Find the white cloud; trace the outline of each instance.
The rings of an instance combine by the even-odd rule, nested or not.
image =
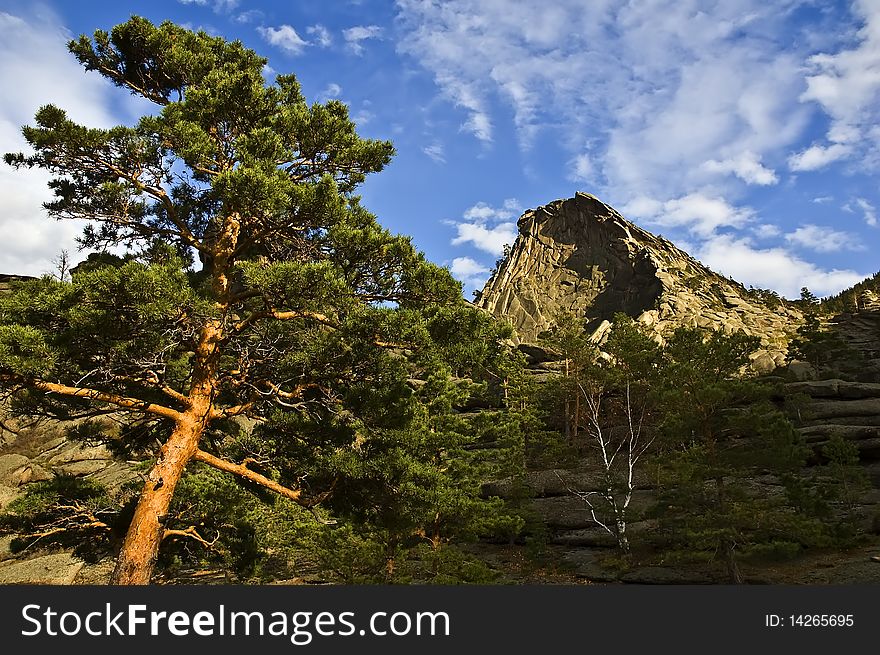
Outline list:
[[[214,0],[213,6],[215,11],[219,13],[226,13],[234,11],[240,4],[240,0]]]
[[[66,110],[71,119],[92,127],[108,127],[125,121],[114,115],[109,108],[115,89],[96,73],[87,74],[65,48],[71,34],[61,26],[56,17],[42,10],[39,18],[26,18],[0,12],[0,77],[10,92],[0,95],[0,153],[28,150],[20,132],[20,125],[33,123],[34,112],[49,101]],[[75,237],[81,233],[82,222],[49,220],[40,205],[52,197],[47,185],[49,175],[38,169],[17,171],[0,162],[0,231],[5,237],[0,243],[0,273],[38,275],[55,269],[52,261],[65,248],[76,258]],[[125,108],[133,112],[141,106],[125,94]]]
[[[817,144],[812,145],[804,150],[789,157],[788,162],[790,168],[795,171],[808,171],[817,170],[826,166],[851,154],[852,150],[851,146],[839,143],[835,143],[828,146]]]
[[[503,203],[501,207],[493,208],[486,203],[481,201],[466,210],[463,215],[465,219],[479,222],[483,222],[493,220],[508,220],[521,213],[522,207],[516,198],[508,198]]]
[[[363,126],[367,124],[375,119],[375,114],[371,111],[365,108],[363,108],[352,116],[351,120],[358,126]]]
[[[219,30],[211,25],[207,24],[194,24],[190,22],[184,22],[179,25],[188,30],[195,32],[204,32],[210,36],[215,37],[220,36]]]
[[[878,220],[875,207],[870,202],[863,198],[857,198],[855,202],[862,209],[864,218],[866,224],[872,227],[878,227]]]
[[[371,39],[380,39],[383,31],[382,28],[376,25],[370,25],[368,26],[357,26],[343,30],[343,37],[349,48],[355,54],[360,56],[363,52],[363,47],[362,42]]]
[[[441,96],[464,111],[463,129],[485,143],[492,142],[496,118],[511,112],[521,148],[527,151],[542,132],[555,131],[572,150],[563,174],[578,181],[605,182],[601,191],[613,203],[624,203],[641,194],[663,201],[689,194],[723,176],[734,175],[750,184],[769,185],[777,180],[771,164],[801,135],[811,112],[798,98],[803,91],[802,56],[784,52],[777,32],[798,0],[769,3],[759,0],[733,0],[708,4],[694,0],[619,3],[612,0],[558,0],[550,4],[542,0],[447,0],[443,2],[397,0],[402,37],[397,49],[416,60],[433,75]],[[588,160],[578,150],[585,141],[592,143]]]
[[[460,279],[473,277],[490,272],[488,268],[468,257],[458,257],[453,259],[450,270],[454,276]]]
[[[851,270],[825,270],[794,255],[782,248],[755,249],[747,239],[726,235],[719,235],[704,243],[694,254],[703,262],[713,269],[748,285],[775,290],[789,298],[797,298],[800,290],[805,285],[818,295],[828,295],[859,282],[867,276]]]
[[[246,24],[251,23],[263,17],[263,12],[259,10],[249,10],[240,13],[234,18],[235,22],[242,24]]]
[[[490,269],[471,258],[467,257],[458,257],[453,259],[449,268],[451,273],[455,278],[464,283],[466,287],[473,288],[481,287],[485,282],[490,272]]]
[[[825,139],[809,143],[807,129],[815,125],[816,109],[805,75],[816,76],[821,59],[806,61],[819,48],[835,48],[846,37],[845,28],[830,33],[842,10],[817,7],[815,0],[724,0],[647,0],[643,2],[508,0],[398,0],[399,53],[410,57],[432,75],[440,98],[457,107],[464,132],[489,145],[510,119],[524,153],[542,139],[562,144],[568,153],[559,159],[557,176],[597,185],[596,192],[630,215],[689,239],[696,254],[723,237],[757,255],[763,263],[784,261],[807,276],[825,273],[784,249],[753,249],[745,234],[776,239],[796,226],[779,229],[773,217],[760,216],[751,206],[769,206],[764,193],[752,199],[746,187],[779,185],[786,164],[795,171],[813,170],[858,153],[860,140],[880,139],[880,120],[856,122],[834,121]],[[458,242],[493,244],[489,222],[456,223]],[[831,279],[851,281],[852,271],[830,271]],[[813,18],[804,22],[801,7],[810,3]],[[880,0],[870,0],[873,14],[880,14]],[[798,178],[788,173],[782,193]],[[880,83],[880,65],[868,68]],[[862,107],[873,112],[880,104],[873,100]],[[869,0],[858,0],[864,14]],[[802,284],[788,284],[796,294]],[[880,19],[875,31],[880,42]]]
[[[487,113],[479,109],[480,103],[475,101],[471,102],[462,100],[456,103],[473,110],[467,120],[462,124],[461,129],[471,133],[479,140],[488,143],[492,141],[492,122]]]
[[[589,155],[585,154],[579,154],[573,158],[569,164],[570,170],[566,178],[571,181],[585,183],[595,183],[594,177],[595,173],[594,168]]]
[[[722,160],[709,160],[702,165],[706,171],[724,174],[734,174],[748,184],[754,184],[763,186],[772,185],[778,183],[778,178],[774,171],[763,166],[758,156],[751,152],[746,151],[733,158]]]
[[[307,27],[307,33],[314,36],[318,45],[325,48],[332,45],[332,38],[328,29],[320,24]]]
[[[649,219],[660,213],[663,209],[663,203],[655,199],[643,195],[637,197],[623,205],[620,210],[625,217],[636,218],[645,218]]]
[[[256,31],[270,44],[280,48],[292,55],[299,55],[309,43],[301,38],[294,28],[286,23],[276,28],[270,27],[258,27]]]
[[[790,243],[808,249],[824,253],[837,252],[845,250],[854,251],[864,250],[865,246],[859,241],[857,236],[849,233],[834,230],[830,228],[809,224],[804,224],[792,232],[785,235],[786,240]]]
[[[779,236],[782,232],[778,226],[770,224],[761,224],[752,229],[757,238],[768,239]]]
[[[445,164],[446,162],[444,148],[442,144],[438,142],[436,142],[427,146],[422,149],[423,153],[425,154],[438,164]]]
[[[235,10],[240,5],[240,0],[177,0],[181,4],[187,5],[206,6],[211,5],[215,13],[229,13]]]
[[[325,103],[331,99],[338,98],[342,92],[342,88],[339,84],[330,82],[324,90],[319,93],[317,97],[318,102]]]
[[[703,238],[713,235],[718,228],[723,227],[742,228],[754,219],[754,211],[746,207],[736,207],[730,204],[722,197],[713,197],[700,192],[696,192],[663,202],[644,196],[639,197],[624,206],[627,215],[644,219],[648,222],[664,227],[682,227]]]
[[[813,203],[820,204],[824,204],[832,201],[834,197],[830,196],[820,196],[818,197],[814,197],[812,200]]]
[[[849,153],[858,147],[870,156],[876,157],[879,143],[874,129],[880,117],[880,26],[880,4],[875,0],[855,0],[852,5],[853,12],[861,21],[861,28],[857,34],[858,43],[854,46],[843,49],[835,54],[823,53],[812,56],[808,62],[810,69],[806,79],[807,88],[801,96],[803,102],[815,101],[828,115],[832,121],[827,136],[828,141],[837,146],[850,145]]]
[[[479,223],[460,223],[456,224],[458,235],[451,241],[452,245],[459,245],[470,243],[477,248],[493,255],[502,255],[504,245],[510,245],[514,242],[517,232],[515,223],[507,222],[498,224],[491,228]]]
[[[493,207],[484,202],[478,202],[465,211],[461,222],[449,222],[456,228],[457,236],[451,241],[452,245],[460,245],[468,243],[479,249],[496,256],[502,254],[504,245],[512,245],[517,235],[517,227],[515,222],[510,220],[521,212],[521,206],[515,198],[510,198],[505,200],[500,207]]]

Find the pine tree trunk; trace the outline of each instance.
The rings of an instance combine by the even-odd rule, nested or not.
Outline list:
[[[150,583],[165,529],[163,521],[168,512],[176,486],[182,475],[188,462],[198,449],[199,439],[206,425],[194,416],[188,415],[175,428],[168,440],[161,448],[159,457],[147,478],[109,583],[119,585],[145,585]]]
[[[209,319],[201,327],[195,349],[195,356],[188,408],[179,418],[171,435],[161,448],[159,456],[145,483],[111,578],[110,583],[120,585],[148,585],[151,579],[165,531],[164,523],[176,487],[183,474],[187,464],[197,452],[201,436],[212,419],[212,402],[216,392],[217,374],[217,356],[226,334],[222,319]],[[228,272],[232,264],[231,255],[237,242],[240,226],[238,214],[227,216],[215,248],[211,265],[212,290],[217,301],[216,306],[222,316],[228,311],[229,284]]]
[[[200,439],[211,419],[212,405],[216,382],[215,355],[222,332],[217,322],[209,322],[202,328],[196,350],[197,361],[193,373],[193,383],[189,397],[190,406],[178,419],[170,436],[161,448],[156,462],[146,480],[111,578],[111,584],[126,585],[145,585],[150,583],[165,529],[163,522],[167,514],[176,487],[188,463],[198,450]]]

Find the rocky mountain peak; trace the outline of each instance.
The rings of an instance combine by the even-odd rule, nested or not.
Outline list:
[[[666,239],[652,234],[625,219],[619,212],[592,195],[578,192],[573,198],[555,201],[524,213],[518,221],[519,233],[512,247],[482,291],[475,304],[514,324],[519,342],[536,342],[540,333],[548,329],[562,312],[585,316],[595,341],[602,343],[614,314],[621,311],[636,319],[659,338],[680,326],[694,326],[731,332],[739,330],[760,338],[764,348],[752,355],[756,368],[767,370],[783,362],[789,336],[802,321],[801,311],[770,293],[751,290],[712,271]]]

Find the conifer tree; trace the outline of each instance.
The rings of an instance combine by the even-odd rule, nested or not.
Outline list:
[[[446,271],[427,262],[407,240],[382,229],[353,193],[367,174],[381,170],[394,154],[390,142],[360,139],[343,103],[307,104],[294,75],[278,75],[270,85],[262,78],[266,61],[242,45],[165,22],[159,26],[136,16],[117,27],[72,41],[68,47],[83,66],[156,106],[133,126],[94,129],[73,122],[61,108],[46,104],[23,133],[34,154],[6,154],[9,165],[48,170],[55,198],[44,206],[52,218],[87,220],[81,243],[85,249],[125,251],[125,256],[96,257],[67,281],[48,278],[23,284],[0,301],[0,382],[21,412],[47,412],[66,418],[122,412],[139,421],[140,447],[156,457],[146,477],[111,580],[120,584],[148,584],[162,540],[170,533],[163,523],[186,465],[197,461],[308,506],[338,492],[344,472],[311,478],[290,459],[273,461],[277,435],[265,427],[227,447],[221,437],[230,423],[248,416],[260,423],[286,424],[284,452],[299,449],[340,461],[364,446],[368,423],[404,425],[411,418],[409,377],[420,352],[431,351],[444,335],[430,332],[429,323],[449,312],[462,316],[460,287]],[[320,418],[323,432],[312,431]]]
[[[747,376],[748,355],[759,346],[758,339],[741,333],[727,334],[680,327],[669,339],[664,349],[659,403],[662,408],[660,430],[665,442],[660,464],[664,478],[657,510],[661,523],[688,551],[716,552],[725,564],[729,583],[742,583],[737,555],[750,548],[772,543],[796,547],[819,537],[821,526],[810,517],[798,515],[782,484],[776,496],[756,491],[751,481],[760,474],[772,473],[781,481],[797,485],[809,451],[790,422],[769,401],[772,389]]]

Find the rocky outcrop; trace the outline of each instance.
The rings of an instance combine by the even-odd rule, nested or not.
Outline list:
[[[483,290],[475,304],[513,324],[519,342],[536,342],[540,333],[551,327],[558,316],[569,312],[586,318],[595,341],[602,343],[615,313],[624,311],[660,338],[680,326],[693,326],[728,332],[741,331],[760,338],[763,348],[752,355],[755,368],[767,371],[783,363],[789,337],[802,319],[800,311],[781,300],[772,308],[757,294],[712,271],[662,237],[656,236],[629,222],[615,210],[590,194],[578,193],[574,198],[556,201],[524,213],[518,222],[519,233],[510,251]]]
[[[44,419],[37,421],[25,421],[14,418],[0,411],[0,509],[0,514],[12,502],[26,492],[29,485],[63,475],[90,479],[100,483],[113,492],[138,475],[129,463],[118,459],[103,445],[87,445],[68,438],[68,432],[77,422]],[[16,535],[0,536],[0,585],[17,584],[102,584],[109,580],[109,563],[105,561],[94,564],[86,563],[74,556],[70,549],[46,551],[36,547],[13,553],[10,547]],[[108,422],[108,430],[113,428]]]
[[[788,395],[801,397],[798,426],[806,442],[819,451],[828,440],[835,436],[851,441],[858,447],[862,461],[880,460],[880,301],[865,293],[859,311],[839,314],[827,321],[827,327],[837,335],[848,348],[837,352],[834,360],[826,363],[819,372],[807,367],[806,374],[825,379],[810,379],[787,383],[785,387]],[[880,487],[880,479],[874,484]]]

